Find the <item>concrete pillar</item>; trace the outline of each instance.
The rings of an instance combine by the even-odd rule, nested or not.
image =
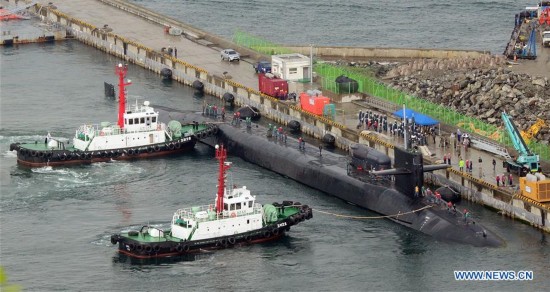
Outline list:
[[[524,202],[522,200],[518,199],[512,199],[512,204],[514,207],[518,207],[519,208],[524,209]]]
[[[544,213],[542,209],[537,207],[531,206],[531,210],[530,212],[534,215],[537,220],[537,222],[533,222],[538,225],[542,225],[542,223],[544,220]],[[540,217],[540,221],[539,219]]]

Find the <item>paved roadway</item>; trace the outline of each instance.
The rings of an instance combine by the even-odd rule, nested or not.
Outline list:
[[[113,29],[113,33],[118,34],[132,40],[159,51],[163,47],[176,47],[178,51],[178,58],[192,64],[205,69],[212,74],[220,75],[224,72],[228,72],[232,76],[237,76],[236,81],[244,85],[257,89],[257,76],[251,66],[252,60],[244,60],[240,62],[233,62],[221,61],[219,48],[210,48],[194,42],[182,36],[174,36],[165,34],[162,26],[146,20],[95,0],[56,0],[55,4],[58,10],[98,27],[102,27],[106,24]],[[489,153],[472,149],[465,151],[462,147],[457,150],[439,148],[439,136],[435,146],[431,140],[429,146],[430,151],[442,160],[443,153],[452,153],[452,166],[458,169],[458,154],[465,159],[474,159],[474,169],[473,174],[477,177],[481,177],[491,183],[495,183],[495,175],[505,173],[502,164],[502,160]],[[339,111],[338,122],[342,122],[351,129],[355,129],[358,122],[357,118],[359,109],[368,110],[368,108],[358,103],[345,103],[336,105]],[[402,139],[390,136],[381,135],[386,141],[398,145],[403,145]],[[495,171],[491,163],[494,157],[497,161],[497,166]],[[478,162],[479,156],[483,161],[481,168]],[[309,88],[310,84],[305,84],[305,89]],[[541,54],[540,60],[546,58]],[[517,177],[513,181],[517,184]],[[389,122],[393,122],[391,116]]]
[[[58,10],[92,25],[102,28],[106,24],[113,29],[112,33],[117,34],[160,52],[163,47],[176,47],[178,51],[178,58],[186,62],[207,70],[211,74],[221,76],[223,72],[227,72],[232,76],[238,76],[238,82],[242,84],[253,88],[257,88],[257,77],[252,69],[251,61],[247,62],[233,62],[221,61],[220,54],[220,48],[210,48],[194,42],[182,36],[174,36],[164,33],[164,28],[160,25],[146,20],[142,18],[95,0],[56,0],[54,3]]]

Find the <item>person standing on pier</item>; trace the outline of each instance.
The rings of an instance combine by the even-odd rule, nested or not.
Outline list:
[[[464,222],[468,222],[467,221],[470,216],[470,212],[466,209],[464,209]]]
[[[174,57],[177,58],[177,49],[178,48],[174,47]]]
[[[464,168],[465,163],[463,159],[460,159],[459,164],[459,170],[462,172]]]
[[[500,176],[498,175],[496,175],[496,182],[498,188],[500,185]]]
[[[492,163],[494,172],[496,169],[496,160],[493,158]]]
[[[322,146],[320,143],[319,148],[319,153],[321,157],[322,155]]]
[[[509,185],[512,186],[513,184],[513,176],[510,172],[509,177]]]

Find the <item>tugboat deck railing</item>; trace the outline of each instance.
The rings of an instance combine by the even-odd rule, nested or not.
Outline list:
[[[216,213],[215,209],[213,205],[206,205],[187,208],[180,209],[175,212],[172,223],[174,223],[179,219],[189,220],[193,220],[197,222],[205,222],[242,216],[257,214],[262,214],[262,205],[258,203],[255,203],[252,209],[252,212],[245,212],[250,209],[232,210],[229,211],[225,210],[220,214]],[[204,218],[195,216],[199,213],[206,215]]]

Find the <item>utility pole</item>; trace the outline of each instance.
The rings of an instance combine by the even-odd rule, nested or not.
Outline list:
[[[310,73],[309,75],[310,79],[310,83],[313,90],[313,44],[310,44]]]

